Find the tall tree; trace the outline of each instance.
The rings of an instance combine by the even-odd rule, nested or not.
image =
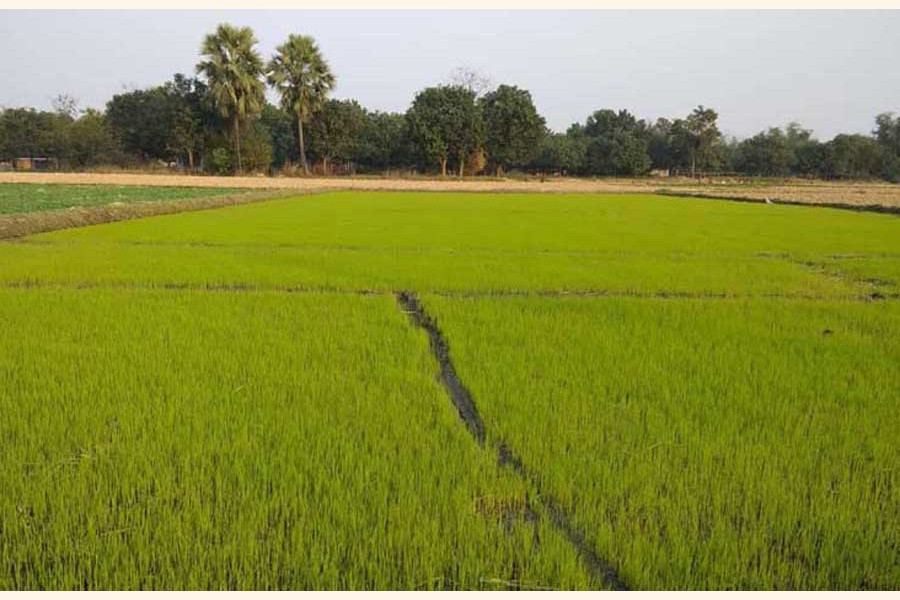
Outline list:
[[[240,28],[227,24],[220,24],[214,33],[209,34],[204,38],[200,52],[204,58],[196,67],[197,72],[206,77],[210,93],[223,117],[231,121],[237,172],[242,174],[241,147],[241,127],[251,117],[261,111],[264,104],[263,66],[262,59],[254,47],[258,41],[249,26]]]
[[[306,156],[304,136],[304,127],[321,107],[335,84],[335,78],[312,37],[291,34],[285,43],[277,47],[275,56],[270,60],[267,67],[269,83],[279,92],[283,109],[296,115],[300,158],[305,174],[310,173]]]
[[[299,156],[294,129],[294,118],[291,114],[277,106],[267,103],[262,112],[259,121],[268,131],[270,136],[272,152],[272,167],[278,169],[283,167],[290,162],[298,162]]]
[[[884,113],[876,116],[876,128],[874,132],[876,139],[883,149],[884,153],[884,165],[882,177],[890,181],[900,181],[900,115],[896,116],[892,113]]]
[[[310,133],[312,149],[318,157],[322,159],[324,174],[329,174],[329,162],[341,160],[347,161],[353,158],[358,147],[360,133],[364,125],[366,117],[364,109],[354,100],[337,100],[331,99],[326,102],[310,124]]]
[[[406,152],[408,144],[406,121],[404,115],[400,114],[375,111],[366,113],[366,117],[360,133],[356,157],[363,169],[387,169],[392,166],[407,165],[408,157]]]
[[[714,163],[716,145],[722,137],[717,125],[718,114],[715,110],[699,105],[683,122],[683,127],[678,130],[687,136],[685,140],[691,167],[691,176],[695,178],[698,165],[705,169],[710,167]]]
[[[671,142],[671,135],[672,123],[669,119],[663,118],[659,118],[653,124],[648,127],[647,151],[651,161],[651,167],[655,169],[660,169],[669,172],[675,165],[675,158]]]
[[[69,146],[66,158],[68,163],[73,167],[80,168],[95,166],[101,164],[112,164],[119,161],[119,146],[107,126],[103,115],[94,109],[87,109],[70,126]]]
[[[739,171],[758,175],[777,176],[783,176],[789,173],[795,159],[787,137],[780,128],[771,128],[767,131],[761,132],[751,138],[742,141],[737,147],[734,166]]]
[[[582,169],[585,158],[587,139],[579,133],[581,126],[577,125],[566,133],[549,133],[543,137],[539,149],[539,153],[531,163],[529,167],[542,172],[551,172],[563,175],[571,175],[579,173]]]
[[[514,86],[500,85],[497,89],[486,94],[480,101],[485,127],[484,143],[488,161],[495,167],[498,177],[506,167],[525,165],[535,157],[540,148],[540,143],[546,131],[545,119],[537,112],[529,92]]]
[[[449,158],[456,158],[460,177],[465,171],[466,158],[481,146],[483,139],[483,120],[473,91],[460,86],[439,86],[424,89],[417,95],[407,113],[407,119],[411,141],[425,162],[439,162],[442,176],[446,176]]]
[[[876,118],[876,128],[874,131],[877,141],[889,152],[895,156],[900,156],[900,115],[896,116],[892,113],[881,113]]]
[[[105,114],[107,123],[113,133],[121,142],[123,150],[140,161],[157,160],[168,160],[172,154],[169,147],[170,125],[172,114],[172,107],[167,94],[161,86],[148,89],[134,90],[114,95],[107,104]]]
[[[882,176],[885,160],[885,152],[882,146],[874,139],[867,136],[855,134],[839,134],[826,144],[824,174],[828,177],[843,179],[867,179]]]
[[[651,162],[648,152],[649,131],[646,122],[638,119],[626,110],[613,111],[608,108],[594,112],[587,120],[582,130],[588,141],[585,166],[588,173],[595,175],[624,175],[635,176],[644,174],[650,169]]]

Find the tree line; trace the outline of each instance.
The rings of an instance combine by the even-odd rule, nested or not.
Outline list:
[[[797,123],[764,131],[746,140],[728,139],[719,131],[717,111],[700,105],[683,118],[643,121],[626,110],[600,109],[562,133],[550,131],[527,90],[504,84],[488,91],[468,78],[424,89],[417,94],[405,114],[367,110],[356,101],[330,98],[336,79],[313,37],[291,34],[266,62],[256,48],[258,41],[250,28],[221,24],[201,42],[201,59],[193,76],[177,74],[163,85],[116,94],[102,110],[79,110],[74,100],[60,96],[51,112],[19,107],[0,111],[0,160],[21,157],[53,157],[65,168],[81,169],[107,165],[128,167],[164,163],[192,172],[223,174],[255,172],[341,173],[401,171],[464,175],[517,171],[589,176],[641,176],[656,171],[695,176],[712,172],[754,175],[900,180],[900,117],[887,112],[876,117],[872,135],[840,134],[823,143]],[[277,106],[266,100],[266,85],[277,93]]]

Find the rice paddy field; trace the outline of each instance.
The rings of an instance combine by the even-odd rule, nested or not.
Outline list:
[[[900,220],[894,215],[640,195],[336,192],[78,228],[0,241],[0,589],[898,589],[900,580]]]

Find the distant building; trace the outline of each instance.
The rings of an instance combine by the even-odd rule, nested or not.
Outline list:
[[[12,168],[17,171],[49,171],[58,169],[58,162],[55,158],[43,157],[24,157],[20,158],[16,158],[12,160]]]
[[[655,177],[670,177],[669,169],[654,169],[650,171],[650,176]]]

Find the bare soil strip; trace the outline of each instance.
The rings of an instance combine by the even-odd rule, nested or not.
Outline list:
[[[267,191],[248,192],[239,194],[212,196],[205,198],[143,202],[124,204],[110,204],[88,207],[75,207],[68,209],[17,214],[0,215],[0,240],[56,230],[82,227],[124,220],[184,212],[219,208],[289,196],[296,196],[298,192],[286,192],[282,190]]]
[[[396,294],[400,309],[410,317],[414,324],[425,330],[429,337],[432,351],[440,366],[440,379],[446,389],[462,420],[477,443],[482,447],[485,441],[484,424],[469,392],[459,378],[451,360],[449,346],[436,323],[420,304],[414,292],[402,291]],[[628,590],[627,586],[612,565],[600,557],[587,542],[582,531],[574,525],[566,512],[548,495],[540,490],[538,479],[531,474],[519,458],[501,440],[496,447],[499,462],[511,468],[534,489],[553,526],[570,542],[582,559],[591,575],[613,590]]]

